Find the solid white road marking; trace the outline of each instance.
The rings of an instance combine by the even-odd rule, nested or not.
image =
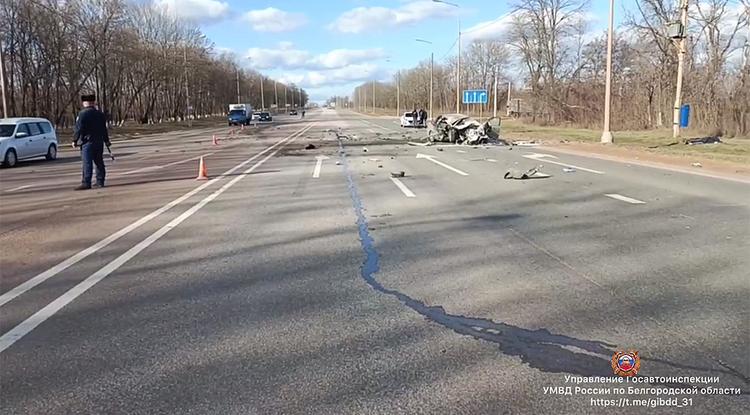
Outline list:
[[[398,188],[403,192],[406,197],[413,198],[417,196],[401,181],[397,178],[391,178],[391,179]]]
[[[258,167],[277,154],[283,146],[275,150],[270,154],[205,198],[124,253],[94,273],[59,297],[0,337],[0,354],[9,347],[60,310],[142,251],[166,234],[235,184],[251,173]],[[306,129],[283,145],[293,142],[300,135],[311,128],[311,123]],[[289,138],[277,143],[281,143]]]
[[[0,296],[0,307],[12,300],[45,281],[103,248],[151,220],[159,216],[214,183],[246,165],[267,152],[298,134],[302,134],[311,127],[308,126],[270,146],[215,178],[210,180],[178,198],[103,239],[95,244],[79,252],[65,260],[8,291]]]
[[[461,170],[455,168],[438,160],[434,158],[434,156],[422,154],[423,153],[418,153],[415,158],[423,158],[454,172],[460,175],[464,176],[468,176],[469,174]]]
[[[206,157],[210,155],[214,154],[214,152],[210,152],[205,154],[187,159],[174,162],[162,165],[152,166],[142,168],[115,174],[120,175],[126,175],[144,172],[150,171],[157,170],[168,167],[185,163],[191,161],[198,160],[202,157]]]
[[[24,185],[14,188],[4,191],[7,193],[16,191],[29,188],[35,186],[33,185]]]
[[[633,204],[645,204],[646,202],[635,199],[625,196],[618,194],[605,194],[605,196],[622,201]]]
[[[466,151],[464,150],[457,150],[458,153],[466,153]]]
[[[542,161],[546,163],[550,163],[570,168],[574,168],[578,170],[584,171],[596,174],[606,174],[603,172],[599,171],[578,166],[541,158],[535,153],[523,155],[524,158],[532,159],[538,161]]]
[[[318,155],[320,156],[316,156],[316,163],[313,174],[313,178],[319,178],[320,176],[322,165],[323,160],[329,159],[329,157],[322,155]]]

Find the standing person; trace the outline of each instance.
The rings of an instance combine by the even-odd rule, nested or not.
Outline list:
[[[422,127],[424,127],[426,126],[427,116],[427,112],[422,108],[420,111],[420,123]]]
[[[105,115],[96,108],[96,95],[81,95],[83,109],[79,112],[75,126],[73,147],[80,147],[81,152],[82,170],[82,178],[81,185],[73,190],[86,190],[92,188],[92,178],[93,168],[92,164],[96,165],[96,181],[95,185],[99,187],[104,187],[106,172],[103,157],[104,146],[110,147],[110,144],[106,122]]]
[[[418,112],[416,108],[417,107],[415,107],[412,112],[412,125],[413,127],[417,127],[419,121],[418,118]]]

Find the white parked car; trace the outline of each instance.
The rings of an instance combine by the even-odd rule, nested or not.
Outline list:
[[[44,157],[48,160],[53,160],[57,158],[58,139],[54,128],[48,120],[41,118],[6,118],[0,120],[0,155],[3,166],[8,167],[13,167],[21,160],[39,157]]]
[[[400,121],[401,128],[402,127],[414,127],[416,122],[416,121],[413,117],[413,116],[412,112],[406,112],[401,116]]]

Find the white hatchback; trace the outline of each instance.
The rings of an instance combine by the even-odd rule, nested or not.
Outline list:
[[[0,155],[3,166],[8,167],[13,167],[21,160],[39,157],[44,157],[48,160],[55,160],[57,156],[58,140],[55,130],[48,120],[41,118],[5,118],[0,120]]]

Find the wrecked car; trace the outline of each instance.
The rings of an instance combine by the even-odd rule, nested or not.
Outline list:
[[[434,121],[429,124],[429,131],[427,139],[432,142],[445,142],[471,145],[482,144],[498,140],[500,131],[500,119],[496,117],[490,118],[487,122],[481,123],[472,117],[461,114],[445,114],[437,117]]]

